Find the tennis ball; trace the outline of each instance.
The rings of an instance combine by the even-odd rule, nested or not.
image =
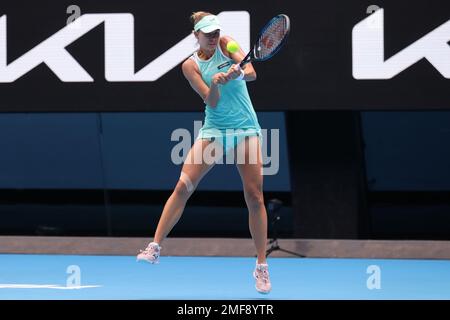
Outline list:
[[[239,46],[237,42],[235,41],[229,41],[227,44],[227,49],[230,53],[234,53],[238,51],[239,50]]]

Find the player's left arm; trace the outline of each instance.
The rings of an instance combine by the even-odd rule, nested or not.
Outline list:
[[[235,63],[229,69],[227,73],[229,79],[231,80],[235,79],[241,75],[241,72],[239,67],[239,63],[244,59],[246,55],[240,46],[238,51],[234,53],[227,52],[227,43],[230,41],[236,41],[229,36],[224,36],[220,38],[220,44],[223,52],[227,54]],[[243,68],[244,76],[243,80],[248,81],[254,81],[257,77],[256,72],[251,63],[247,63]]]

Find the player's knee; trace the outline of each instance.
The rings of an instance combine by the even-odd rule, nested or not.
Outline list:
[[[245,196],[246,200],[248,206],[252,209],[258,210],[264,206],[264,201],[263,192],[257,188],[253,188],[253,189],[248,190],[245,192]]]
[[[194,192],[195,188],[194,184],[190,178],[186,173],[182,172],[181,174],[175,190],[176,193],[182,196],[189,196]]]

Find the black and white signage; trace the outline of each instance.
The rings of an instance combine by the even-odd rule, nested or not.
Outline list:
[[[258,76],[257,81],[248,85],[256,110],[285,110],[306,109],[310,110],[357,109],[363,110],[450,109],[450,2],[441,0],[349,1],[327,0],[307,1],[215,1],[208,4],[201,0],[153,2],[135,0],[87,1],[5,1],[0,6],[0,112],[87,111],[198,111],[203,109],[203,102],[193,91],[182,75],[180,65],[198,47],[188,17],[193,11],[204,10],[218,15],[224,28],[223,33],[234,37],[245,51],[249,50],[260,28],[272,17],[279,13],[284,13],[291,17],[292,29],[287,45],[272,60],[255,64]]]

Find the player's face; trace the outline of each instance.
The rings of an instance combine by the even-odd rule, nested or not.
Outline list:
[[[220,30],[217,30],[212,32],[208,33],[199,32],[199,43],[201,47],[208,50],[212,50],[216,47],[219,40],[220,34]]]

